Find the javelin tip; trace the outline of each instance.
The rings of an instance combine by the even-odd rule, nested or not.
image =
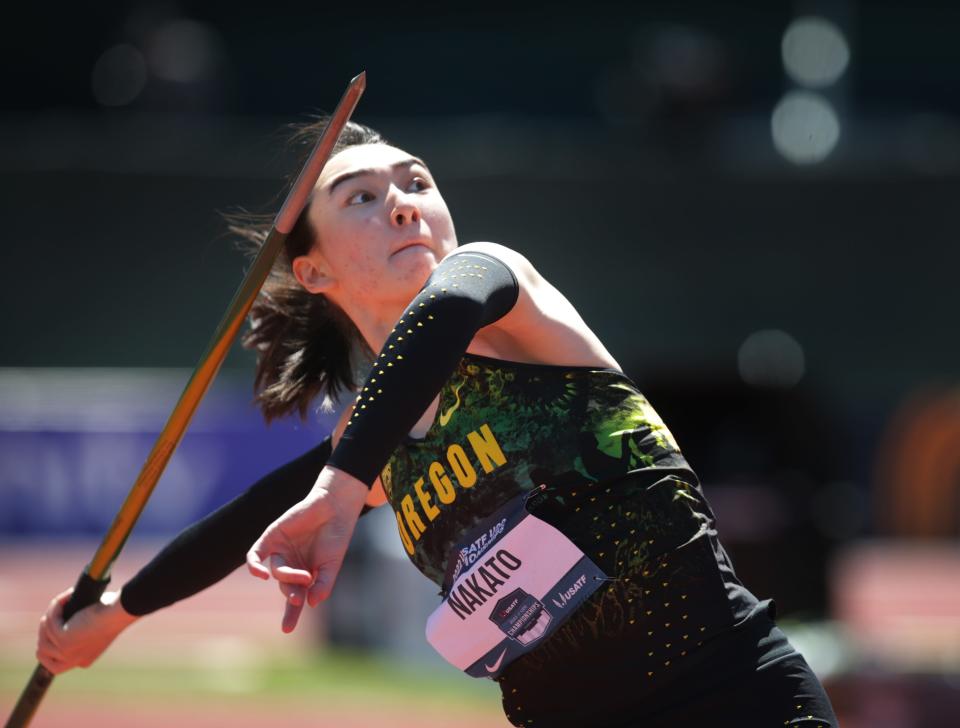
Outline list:
[[[361,91],[365,90],[366,82],[366,71],[362,71],[356,76],[351,80],[349,86],[358,88]]]

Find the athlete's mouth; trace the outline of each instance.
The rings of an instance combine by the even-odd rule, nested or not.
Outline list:
[[[413,240],[402,243],[391,252],[391,256],[392,256],[404,250],[414,247],[422,247],[428,249],[430,249],[429,245],[425,242],[421,240]]]

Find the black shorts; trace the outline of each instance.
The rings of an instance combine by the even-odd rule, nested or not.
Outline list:
[[[678,726],[719,725],[735,725],[741,728],[777,728],[781,726],[801,726],[805,728],[838,728],[838,721],[825,690],[801,654],[795,653],[756,669],[752,674],[741,676],[693,698],[688,702],[675,705],[639,720],[629,720],[615,725],[622,726],[641,726],[645,728],[674,728]]]
[[[639,652],[644,646],[621,639],[618,643],[601,639],[580,646],[583,653],[562,663],[541,663],[536,670],[525,669],[523,661],[500,679],[504,709],[509,721],[516,726],[615,728],[682,728],[686,726],[735,725],[739,728],[778,728],[782,726],[838,728],[838,722],[826,692],[802,655],[794,650],[784,634],[766,614],[759,614],[702,650],[697,661],[670,683],[652,692],[643,689],[648,679]]]

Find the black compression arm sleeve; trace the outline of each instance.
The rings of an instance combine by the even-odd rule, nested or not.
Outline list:
[[[318,446],[260,479],[243,493],[214,512],[183,530],[121,589],[121,605],[131,615],[142,616],[192,595],[221,580],[244,562],[247,551],[268,525],[309,493],[331,452],[331,443],[328,437]]]
[[[358,396],[354,412],[329,463],[371,486],[395,448],[418,420],[457,365],[477,331],[502,317],[512,309],[519,295],[519,286],[513,273],[504,263],[486,254],[469,251],[448,255],[432,274],[424,287],[409,305],[374,361],[371,371]]]

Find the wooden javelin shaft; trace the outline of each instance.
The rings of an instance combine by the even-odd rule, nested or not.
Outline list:
[[[80,577],[70,599],[64,607],[64,622],[81,609],[98,601],[109,581],[110,568],[120,552],[201,401],[217,373],[272,267],[287,237],[304,208],[311,192],[337,141],[365,89],[365,72],[353,78],[340,100],[327,126],[292,186],[262,246],[218,326],[211,340],[146,460],[141,471],[93,558]],[[38,664],[6,723],[4,728],[25,728],[31,720],[54,677],[46,668]]]

